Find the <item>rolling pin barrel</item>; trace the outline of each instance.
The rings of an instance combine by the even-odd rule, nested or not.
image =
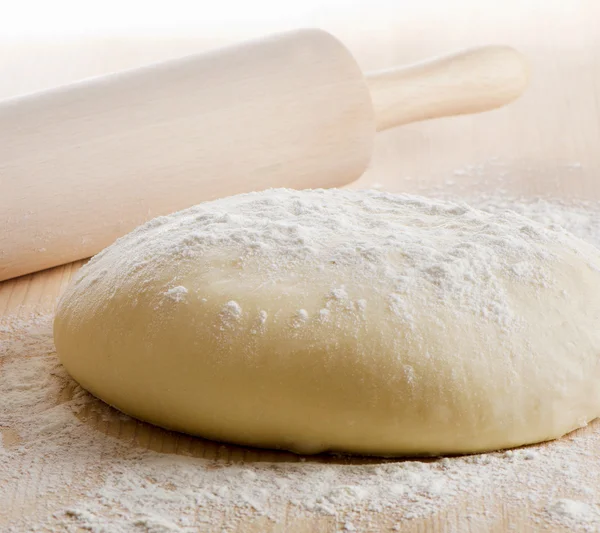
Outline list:
[[[403,69],[378,73],[365,78],[349,51],[335,38],[321,30],[300,30],[209,52],[93,79],[0,102],[0,280],[91,256],[142,222],[213,198],[272,187],[310,188],[339,186],[357,179],[369,164],[375,131],[416,120],[490,109],[516,98],[526,85],[526,70],[520,56],[510,49],[494,47],[465,53]]]

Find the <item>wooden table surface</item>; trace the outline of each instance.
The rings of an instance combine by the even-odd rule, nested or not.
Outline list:
[[[449,2],[421,0],[418,6],[380,4],[362,20],[355,9],[352,16],[320,16],[300,22],[317,24],[344,40],[366,71],[420,59],[462,47],[491,43],[511,44],[528,56],[532,69],[532,84],[526,95],[510,107],[482,115],[449,119],[409,126],[378,135],[373,164],[357,186],[380,184],[388,191],[422,192],[432,187],[443,187],[451,178],[461,190],[491,190],[498,185],[494,180],[474,179],[473,173],[454,171],[498,160],[505,161],[506,175],[502,185],[510,193],[532,197],[539,195],[600,200],[600,3],[595,0],[529,0],[496,2],[476,0]],[[0,41],[0,97],[22,93],[101,73],[188,53],[254,35],[255,29],[233,35],[217,28],[196,37],[141,37],[129,36],[42,42]],[[32,310],[50,311],[81,262],[0,283],[0,317],[26,313]],[[503,531],[510,523],[517,531],[536,531],[538,526],[529,520],[527,509],[505,509],[501,500],[479,503],[498,513],[492,531]],[[336,531],[332,520],[316,516],[307,523],[252,526],[255,531]],[[144,425],[148,438],[142,440],[154,449],[167,449],[176,435]],[[443,521],[436,517],[412,523],[399,531],[447,531]],[[473,531],[460,507],[451,513],[455,531]],[[189,440],[208,457],[218,452],[202,440]],[[232,448],[229,459],[235,459],[240,450]],[[11,428],[0,428],[8,439]],[[389,526],[382,517],[381,530]],[[589,467],[600,468],[600,461]]]

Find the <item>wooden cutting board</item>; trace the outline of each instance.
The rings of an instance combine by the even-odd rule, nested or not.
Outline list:
[[[528,56],[532,65],[532,86],[524,98],[509,107],[481,116],[458,118],[408,126],[378,136],[373,164],[355,187],[377,186],[389,191],[420,193],[447,188],[456,193],[493,192],[500,186],[510,194],[531,197],[549,194],[556,197],[600,200],[600,37],[595,27],[600,19],[600,4],[594,1],[550,2],[543,0],[498,3],[463,0],[448,6],[432,0],[394,14],[389,9],[364,20],[325,22],[324,28],[345,40],[365,71],[397,65],[453,49],[492,42],[512,44]],[[86,40],[74,43],[49,43],[25,44],[0,42],[0,97],[38,89],[92,75],[171,57],[250,36],[246,35],[227,36],[215,34],[209,39],[164,38],[159,40],[136,38]],[[460,504],[435,516],[401,525],[400,532],[481,531],[468,522],[466,510],[485,511],[491,516],[490,531],[538,531],[540,526],[533,521],[528,506],[507,506],[500,496],[473,502],[467,493]],[[37,311],[49,312],[81,262],[0,283],[0,317]],[[139,423],[132,444],[165,453],[180,453],[185,442],[185,453],[226,462],[262,459],[296,461],[297,456],[230,447],[178,435]],[[334,518],[315,515],[305,520],[274,524],[260,519],[240,524],[238,531],[337,532]],[[25,505],[18,497],[9,509],[0,509],[0,531],[6,518],[45,505],[33,496]],[[98,430],[114,436],[127,431],[120,421],[107,423],[97,420]],[[384,516],[373,515],[372,530],[391,531],[392,523]],[[491,179],[487,170],[502,161],[503,179]],[[34,481],[25,476],[18,493],[34,493]],[[0,427],[5,443],[17,438],[10,427]],[[600,449],[596,451],[588,467],[600,470]],[[594,423],[582,432],[600,431],[600,424]],[[594,498],[600,502],[600,486]],[[67,492],[77,494],[76,485]],[[556,526],[555,531],[569,531]]]

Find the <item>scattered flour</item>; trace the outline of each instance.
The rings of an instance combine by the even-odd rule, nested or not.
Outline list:
[[[270,531],[276,523],[316,516],[339,531],[375,530],[375,523],[390,532],[416,527],[414,521],[449,512],[457,504],[468,517],[472,532],[501,528],[502,509],[525,510],[537,528],[560,527],[566,531],[600,532],[600,470],[596,467],[600,438],[599,422],[555,442],[502,452],[451,458],[400,461],[336,456],[301,457],[285,452],[258,452],[179,435],[172,447],[163,447],[164,430],[142,431],[146,426],[121,414],[88,395],[69,378],[57,360],[52,343],[51,316],[36,314],[24,317],[13,316],[0,319],[0,530],[7,533],[60,531],[182,533],[197,531],[236,531],[243,519],[257,530]],[[529,217],[546,226],[561,226],[600,248],[600,206],[589,202],[571,203],[550,200],[518,201],[502,196],[481,196],[469,199],[471,204],[496,214],[509,210]],[[364,310],[367,301],[352,302],[345,287],[334,288],[330,294],[330,305],[353,305]],[[224,325],[235,322],[244,312],[237,302],[229,301],[222,310]],[[179,285],[165,292],[165,297],[176,301],[187,296],[187,290]],[[298,328],[310,317],[300,308],[294,318]],[[259,329],[269,318],[262,310],[255,326]],[[320,309],[319,320],[329,320],[330,309]]]
[[[304,325],[308,322],[309,318],[309,316],[308,312],[304,309],[299,309],[293,319],[293,327],[300,327]]]
[[[231,300],[224,305],[220,313],[221,317],[222,326],[221,327],[222,330],[228,329],[233,327],[236,322],[240,319],[243,313],[242,307],[235,301]]]
[[[165,296],[175,302],[179,302],[184,301],[188,291],[185,287],[181,286],[177,286],[170,289],[165,292]]]
[[[583,501],[561,498],[550,504],[546,509],[548,514],[574,529],[581,525],[584,530],[593,531],[597,531],[598,521],[600,518],[600,513],[597,505],[583,502]]]

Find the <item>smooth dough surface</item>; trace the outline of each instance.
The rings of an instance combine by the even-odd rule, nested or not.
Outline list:
[[[367,191],[330,190],[296,191],[277,189],[218,200],[150,221],[104,250],[83,267],[59,303],[54,328],[57,353],[70,374],[86,389],[127,414],[164,427],[217,440],[310,453],[329,450],[376,455],[450,454],[498,449],[557,438],[600,415],[600,251],[557,227],[546,228],[514,213],[494,215],[462,205],[409,196]]]

